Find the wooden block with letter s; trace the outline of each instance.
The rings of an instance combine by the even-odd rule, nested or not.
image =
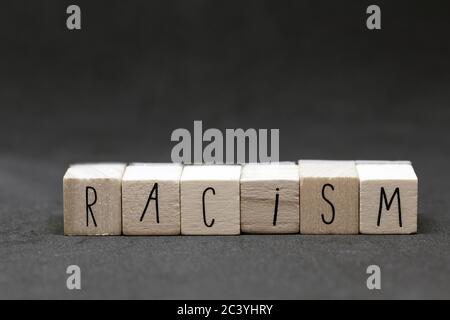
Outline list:
[[[299,179],[298,166],[293,163],[278,163],[276,164],[248,164],[243,166],[241,177],[241,229],[242,233],[279,234],[299,233]]]
[[[185,166],[183,172],[181,179],[181,233],[184,235],[236,235],[240,234],[240,182],[241,166],[233,165],[192,165],[190,166]]]
[[[360,230],[362,234],[412,234],[417,232],[418,183],[418,179],[410,162],[402,161],[357,161],[357,168],[360,180]]]
[[[122,195],[123,235],[176,235],[180,234],[180,180],[183,167],[178,164],[147,164],[143,163],[128,166],[124,174],[122,182]]]
[[[359,234],[359,208],[358,204],[359,194],[359,182],[355,161],[337,161],[303,160],[299,162],[300,180],[300,232],[304,234]]]
[[[64,206],[64,231],[65,235],[121,235],[122,231],[121,192],[121,181],[126,166],[123,164],[87,164],[83,165],[74,165],[68,168],[63,180]]]

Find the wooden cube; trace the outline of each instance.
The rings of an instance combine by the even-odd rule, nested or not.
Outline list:
[[[359,234],[359,182],[355,161],[325,161],[311,160],[311,161],[299,161],[300,181],[300,232],[304,234]]]
[[[360,181],[360,232],[364,234],[411,234],[417,232],[418,181],[417,177],[411,164],[407,162],[391,162],[383,161],[373,162],[361,161],[356,163]]]
[[[242,168],[241,181],[241,229],[242,233],[277,234],[299,233],[299,179],[298,166],[292,163],[281,163],[279,164],[247,164]]]
[[[194,165],[192,166],[185,166],[183,172],[181,179],[181,233],[184,235],[236,235],[240,234],[240,182],[241,166],[213,165]]]
[[[64,233],[67,235],[120,235],[122,231],[121,192],[122,177],[126,166],[123,164],[88,164],[84,165],[75,165],[70,167],[65,174],[63,182],[64,200]]]
[[[183,167],[178,164],[135,164],[127,167],[122,180],[122,209],[123,235],[180,235],[180,180]]]

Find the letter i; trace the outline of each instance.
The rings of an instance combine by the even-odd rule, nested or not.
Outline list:
[[[273,226],[276,226],[277,220],[278,211],[279,201],[279,188],[276,188],[277,193],[276,194],[275,207],[274,211]]]

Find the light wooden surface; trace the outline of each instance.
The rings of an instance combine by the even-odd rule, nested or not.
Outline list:
[[[243,166],[241,177],[241,231],[244,233],[276,234],[299,233],[299,177],[298,166],[292,163],[281,164],[248,164]]]
[[[64,202],[64,233],[67,235],[121,235],[122,231],[121,190],[121,181],[125,168],[125,164],[88,164],[84,165],[75,165],[70,167],[65,174],[63,182]]]
[[[300,232],[303,234],[359,234],[359,209],[358,205],[359,197],[359,183],[355,161],[331,161],[309,160],[303,160],[299,162],[300,180]]]
[[[159,164],[141,163],[128,166],[124,174],[122,184],[122,209],[123,231],[123,235],[177,235],[181,233],[180,214],[180,180],[183,167],[177,164]]]
[[[240,182],[241,166],[211,165],[194,165],[192,166],[185,166],[183,172],[181,179],[181,233],[184,235],[236,235],[240,234]]]
[[[411,234],[417,232],[418,180],[412,165],[407,162],[391,162],[386,161],[377,163],[358,162],[357,167],[360,180],[360,231],[364,234]]]

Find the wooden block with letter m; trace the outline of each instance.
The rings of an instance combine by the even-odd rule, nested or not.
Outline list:
[[[411,164],[407,162],[377,162],[375,161],[367,162],[362,161],[357,163],[357,168],[360,180],[360,231],[364,234],[412,234],[417,232],[418,183],[418,179]]]

